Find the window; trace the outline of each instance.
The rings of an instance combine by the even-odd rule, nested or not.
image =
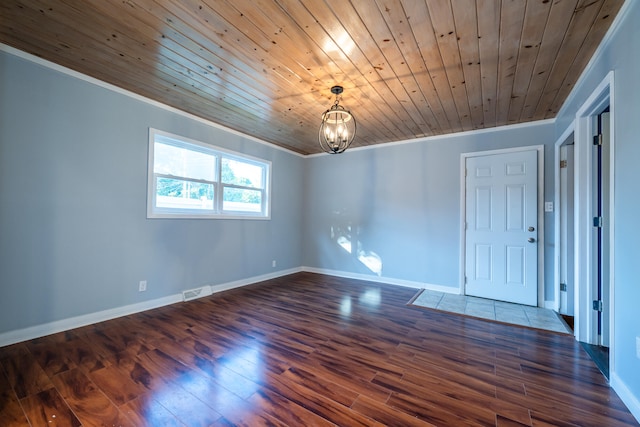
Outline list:
[[[149,143],[148,194],[147,199],[147,217],[152,218],[251,218],[268,219],[270,215],[268,202],[270,162],[258,159],[159,131],[150,128]]]

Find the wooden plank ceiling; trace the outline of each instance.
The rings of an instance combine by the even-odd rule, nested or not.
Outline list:
[[[329,89],[336,83],[345,87],[341,104],[352,111],[358,120],[358,133],[353,146],[363,146],[550,118],[555,116],[625,0],[203,0],[1,0],[0,5],[0,41],[18,49],[247,134],[303,154],[319,152],[317,138],[320,116],[335,100]]]

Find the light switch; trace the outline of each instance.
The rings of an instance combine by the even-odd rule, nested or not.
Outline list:
[[[553,212],[553,202],[545,202],[544,206],[545,210],[545,212]]]

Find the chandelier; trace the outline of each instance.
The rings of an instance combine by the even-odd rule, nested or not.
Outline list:
[[[339,96],[343,91],[343,86],[333,86],[330,91],[337,96],[334,104],[329,109],[323,113],[318,137],[321,148],[326,152],[330,154],[338,154],[344,152],[350,145],[355,137],[356,129],[356,121],[354,116],[347,110],[343,107],[339,105]]]

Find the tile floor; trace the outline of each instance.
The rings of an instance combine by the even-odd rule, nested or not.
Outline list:
[[[411,303],[413,305],[440,310],[507,323],[571,334],[570,330],[554,311],[547,309],[468,296],[445,293],[424,289]]]

